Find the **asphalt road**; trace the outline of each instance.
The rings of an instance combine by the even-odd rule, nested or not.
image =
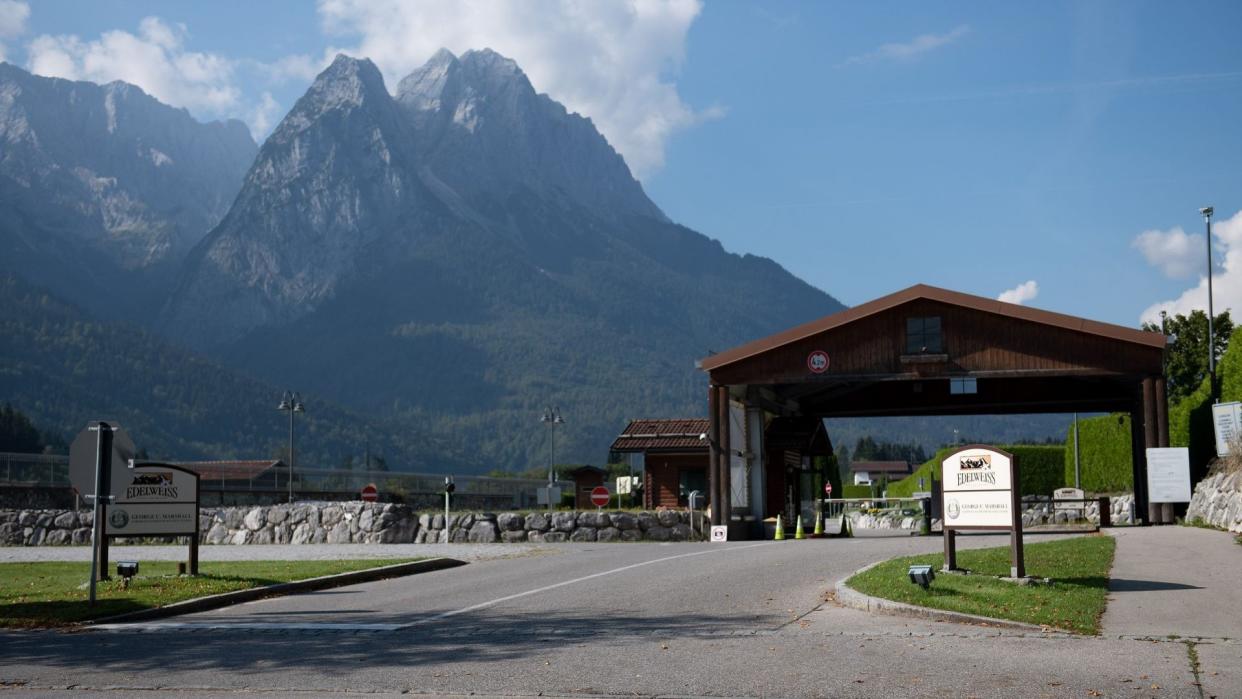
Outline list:
[[[455,569],[254,603],[117,631],[0,633],[0,691],[24,696],[159,695],[210,696],[261,693],[264,697],[363,693],[524,696],[547,695],[868,697],[1231,696],[1242,694],[1242,646],[1227,638],[1200,642],[1116,636],[1086,638],[1001,630],[866,614],[824,602],[834,583],[865,564],[894,556],[937,549],[942,543],[933,537],[714,544],[582,544],[530,550],[520,557],[477,561]],[[962,546],[1001,545],[1004,537],[963,537]]]

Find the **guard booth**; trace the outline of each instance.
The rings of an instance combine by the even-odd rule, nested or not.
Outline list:
[[[643,474],[643,507],[647,509],[688,507],[688,494],[697,491],[706,495],[709,491],[707,474],[709,451],[706,435],[709,421],[701,418],[633,419],[611,445],[610,452],[616,455],[626,455],[632,465]]]
[[[783,516],[787,527],[794,527],[797,516],[815,512],[820,498],[824,497],[824,483],[833,483],[837,493],[841,493],[832,444],[821,419],[810,417],[777,417],[769,420],[765,430],[764,443],[767,499],[764,511],[769,516]],[[754,522],[760,519],[756,513],[735,513],[731,514],[734,521]],[[747,533],[753,536],[758,533],[751,525]]]
[[[604,484],[605,470],[594,466],[585,465],[568,472],[574,483],[574,508],[581,510],[591,510],[595,508],[591,503],[591,492],[593,488]]]
[[[1148,507],[1145,447],[1168,447],[1168,424],[1163,363],[1166,338],[1160,333],[1102,323],[924,285],[919,285],[702,359],[697,365],[708,374],[708,465],[713,525],[730,524],[730,538],[746,531],[733,525],[799,509],[807,516],[808,486],[815,483],[816,457],[831,455],[831,442],[819,436],[823,418],[1093,412],[1130,412],[1136,510],[1146,522],[1171,521],[1172,508]]]

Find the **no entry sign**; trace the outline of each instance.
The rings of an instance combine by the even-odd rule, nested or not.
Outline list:
[[[833,488],[831,483],[824,483],[824,491],[826,496],[831,496]]]
[[[361,488],[361,500],[368,502],[375,502],[378,497],[378,491],[376,486],[374,483],[370,483]]]
[[[610,492],[608,488],[601,485],[592,489],[590,497],[592,504],[600,508],[607,506],[610,500]]]

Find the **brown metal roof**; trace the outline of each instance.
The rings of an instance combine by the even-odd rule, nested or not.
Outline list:
[[[189,462],[174,462],[175,465],[197,472],[202,480],[245,480],[255,478],[270,469],[276,467],[284,467],[283,461],[277,460],[253,460],[249,461],[211,461]]]
[[[700,360],[699,365],[706,372],[745,359],[915,300],[927,299],[967,308],[1137,344],[1160,348],[1165,346],[1166,338],[1161,334],[1105,323],[920,284],[903,290],[761,339],[730,349]]]
[[[700,439],[700,435],[706,433],[709,428],[709,421],[705,418],[684,418],[682,419],[651,419],[633,420],[616,439],[611,446],[611,451],[622,452],[637,452],[650,450],[689,449],[706,451],[708,447],[706,441]]]
[[[912,472],[910,464],[905,461],[856,461],[851,463],[850,470],[853,472],[896,473],[907,474]]]

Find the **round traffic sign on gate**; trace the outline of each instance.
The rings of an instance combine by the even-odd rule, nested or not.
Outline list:
[[[829,481],[829,483],[825,483],[824,487],[825,495],[831,496],[832,490],[832,485]]]
[[[368,502],[375,502],[378,497],[378,491],[376,486],[374,483],[370,483],[361,488],[361,500]]]
[[[601,485],[592,489],[590,497],[592,504],[598,507],[604,507],[608,505],[610,500],[610,492],[608,488]]]

